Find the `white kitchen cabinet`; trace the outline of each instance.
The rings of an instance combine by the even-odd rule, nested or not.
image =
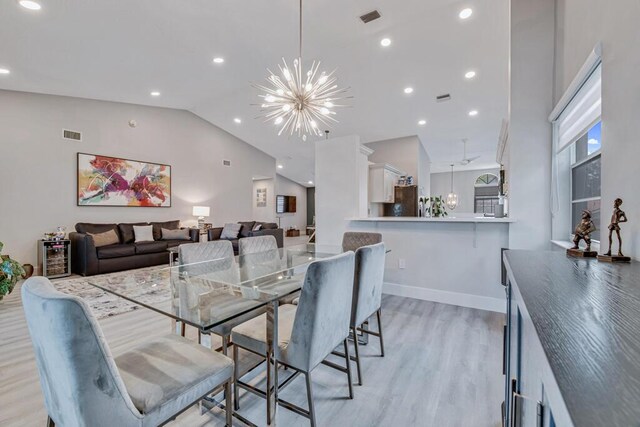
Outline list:
[[[398,179],[404,173],[388,164],[381,163],[369,165],[369,203],[394,203],[394,188],[397,184]]]

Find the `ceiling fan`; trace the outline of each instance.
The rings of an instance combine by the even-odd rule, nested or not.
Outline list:
[[[466,150],[467,139],[465,138],[466,139],[462,139],[463,145],[463,157],[461,161],[459,161],[459,165],[465,166],[476,160],[481,157],[480,155],[472,157],[467,157]]]

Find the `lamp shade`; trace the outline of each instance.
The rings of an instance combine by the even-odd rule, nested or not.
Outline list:
[[[192,214],[193,216],[204,217],[208,217],[210,214],[210,207],[206,206],[193,206]]]

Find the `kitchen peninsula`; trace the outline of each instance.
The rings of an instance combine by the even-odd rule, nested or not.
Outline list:
[[[509,225],[515,221],[510,218],[493,218],[467,214],[442,218],[402,217],[363,217],[347,218],[347,228],[351,231],[366,231],[382,233],[386,245],[391,251],[387,257],[385,272],[385,292],[398,295],[469,307],[501,312],[505,311],[504,290],[501,284],[501,249],[509,247]]]

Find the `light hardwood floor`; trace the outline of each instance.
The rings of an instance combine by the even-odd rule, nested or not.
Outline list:
[[[500,426],[500,404],[502,400],[502,332],[503,316],[495,313],[386,295],[383,299],[383,321],[386,349],[386,357],[378,357],[377,339],[372,336],[369,345],[362,347],[364,386],[354,386],[355,398],[347,400],[346,375],[322,365],[312,372],[318,424],[324,426]],[[46,415],[30,340],[20,300],[19,287],[0,304],[0,426],[45,426]],[[142,339],[167,333],[170,328],[169,319],[142,308],[136,311],[105,319],[100,322],[112,351],[116,355]],[[216,409],[201,415],[196,405],[170,425],[183,426],[224,426],[223,413]],[[265,401],[250,394],[241,394],[241,414],[259,425],[264,425]],[[281,393],[283,398],[306,408],[304,377],[300,376]],[[308,426],[308,420],[278,407],[277,424],[284,426]],[[262,368],[258,368],[253,383],[263,385]]]

